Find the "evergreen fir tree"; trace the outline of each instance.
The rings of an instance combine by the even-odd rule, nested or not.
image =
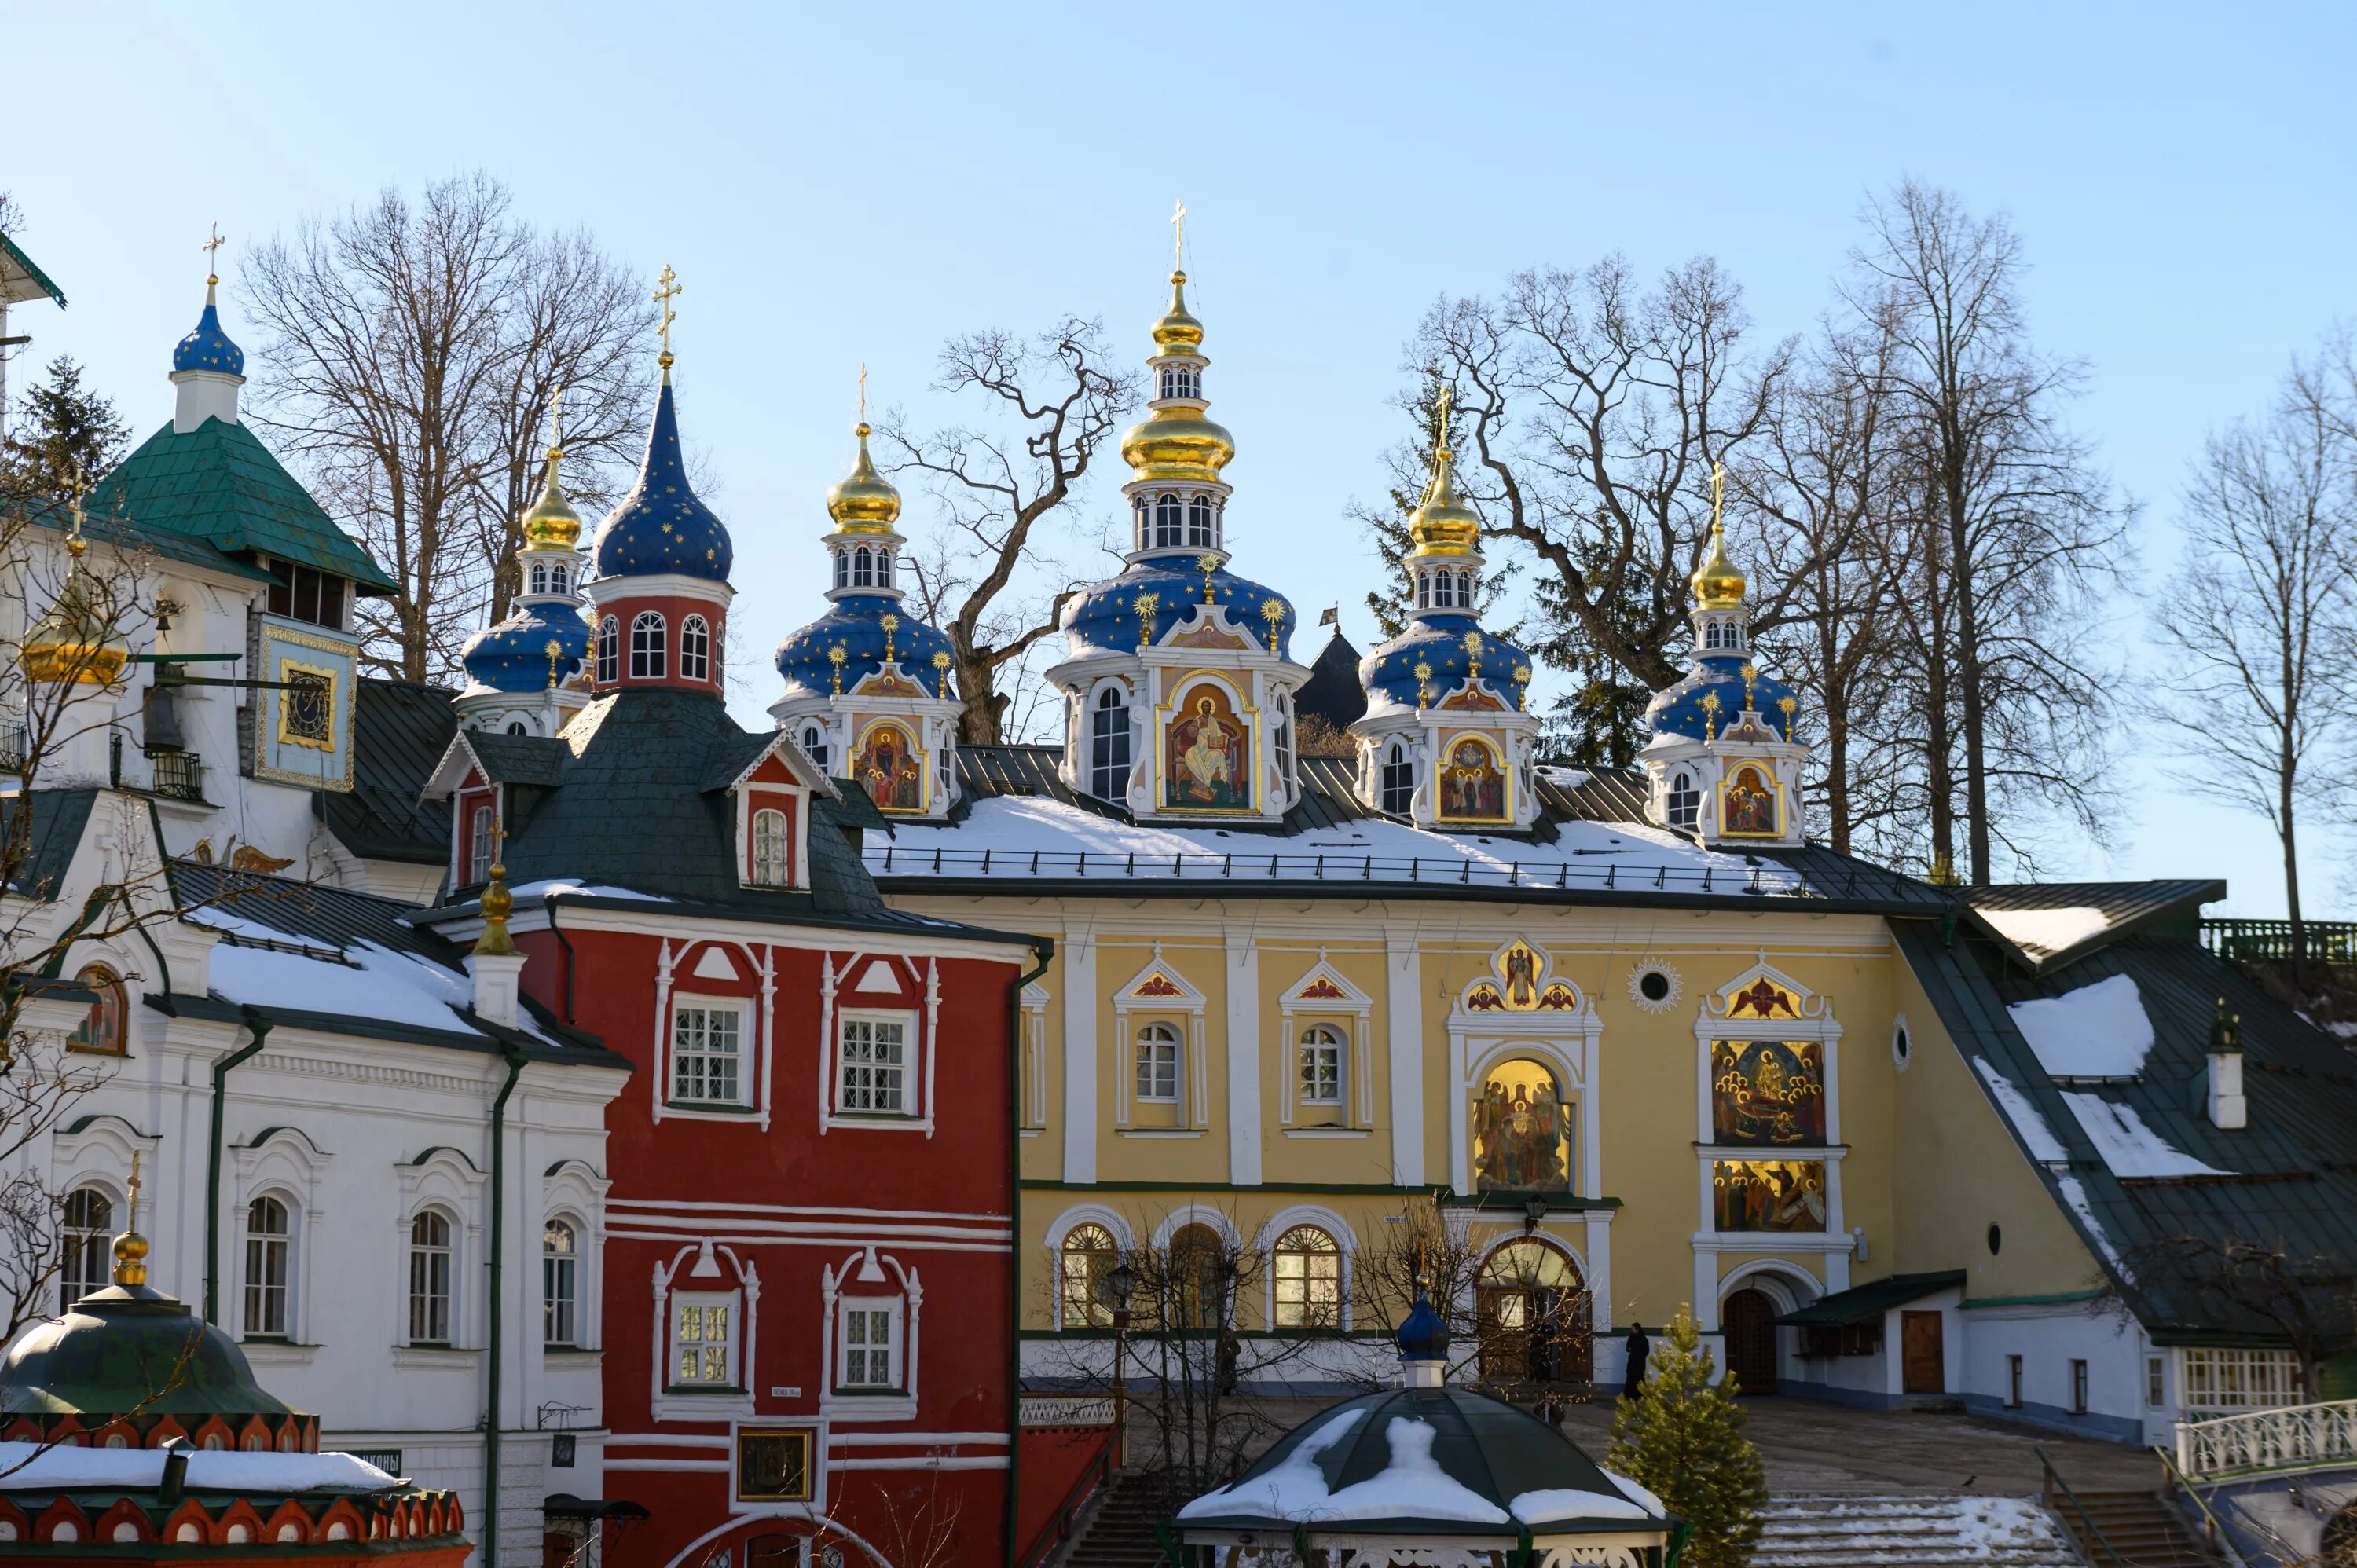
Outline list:
[[[59,356],[47,366],[48,380],[27,392],[0,456],[0,495],[23,502],[61,501],[70,499],[78,482],[93,486],[124,456],[131,429],[118,413],[112,399],[82,388],[82,368],[69,357]]]
[[[1557,632],[1533,650],[1548,663],[1572,675],[1575,685],[1545,719],[1541,739],[1549,759],[1591,769],[1631,768],[1644,740],[1643,715],[1652,694],[1587,639],[1563,606],[1561,580],[1544,576],[1534,586],[1542,623]],[[1620,601],[1609,607],[1617,621],[1632,631],[1655,618],[1650,598],[1631,574]],[[1589,581],[1609,580],[1601,545],[1592,539],[1576,543],[1575,554]]]
[[[1692,1311],[1683,1305],[1663,1337],[1656,1340],[1641,1397],[1618,1401],[1605,1465],[1646,1487],[1691,1526],[1693,1534],[1680,1560],[1684,1568],[1743,1568],[1759,1540],[1767,1497],[1762,1463],[1753,1444],[1742,1434],[1747,1414],[1737,1402],[1734,1376],[1713,1387],[1714,1359],[1703,1348]]]

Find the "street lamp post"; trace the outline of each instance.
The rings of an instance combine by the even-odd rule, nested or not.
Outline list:
[[[1129,1306],[1136,1283],[1136,1273],[1125,1261],[1110,1269],[1098,1282],[1099,1296],[1110,1310],[1114,1335],[1114,1356],[1112,1378],[1114,1436],[1114,1462],[1117,1467],[1123,1463],[1125,1448],[1126,1412],[1125,1337],[1129,1324]]]

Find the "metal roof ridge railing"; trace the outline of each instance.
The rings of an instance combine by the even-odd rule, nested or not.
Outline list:
[[[1080,850],[1010,850],[910,847],[890,842],[865,846],[863,858],[874,875],[1068,876],[1089,879],[1145,876],[1182,880],[1297,880],[1428,886],[1486,886],[1534,890],[1576,888],[1631,892],[1681,890],[1729,895],[1824,897],[1803,875],[1784,865],[1675,867],[1575,867],[1570,861],[1485,863],[1468,856],[1438,859],[1427,869],[1421,858],[1373,854],[1110,852]]]

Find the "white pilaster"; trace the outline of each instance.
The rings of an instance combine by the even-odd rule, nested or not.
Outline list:
[[[1591,1328],[1596,1335],[1607,1334],[1614,1324],[1610,1260],[1609,1229],[1615,1211],[1609,1209],[1589,1209],[1584,1214],[1587,1282],[1591,1294]]]
[[[1097,1179],[1099,1072],[1097,952],[1091,929],[1083,926],[1069,929],[1063,937],[1064,1147],[1062,1179],[1069,1182],[1093,1182]]]
[[[1415,932],[1386,932],[1385,962],[1385,1011],[1388,1031],[1393,1182],[1403,1187],[1418,1187],[1425,1183],[1424,1058],[1420,956]]]
[[[1241,1186],[1258,1185],[1262,1179],[1263,1154],[1262,1098],[1259,1067],[1260,1014],[1259,954],[1251,930],[1232,930],[1226,935],[1225,1002],[1227,1045],[1227,1108],[1232,1183]]]

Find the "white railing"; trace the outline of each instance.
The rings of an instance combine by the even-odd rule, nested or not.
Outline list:
[[[2357,1465],[2357,1399],[2266,1410],[2196,1422],[2180,1422],[2176,1425],[2178,1469],[2190,1480],[2202,1481],[2245,1474]]]
[[[1109,1396],[1050,1394],[1025,1394],[1020,1397],[1020,1420],[1025,1429],[1054,1427],[1110,1427],[1114,1422],[1114,1400]]]

